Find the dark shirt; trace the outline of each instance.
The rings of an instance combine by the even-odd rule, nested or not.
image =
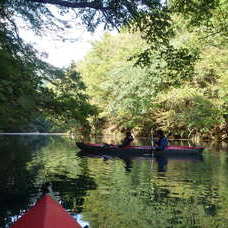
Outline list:
[[[163,137],[159,139],[160,140],[156,143],[157,145],[156,144],[155,149],[160,151],[164,151],[168,145],[168,141],[167,137],[163,136]]]
[[[132,135],[128,136],[126,136],[122,142],[123,143],[118,146],[121,147],[129,146],[134,139]]]

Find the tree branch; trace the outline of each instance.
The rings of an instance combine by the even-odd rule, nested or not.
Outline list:
[[[72,2],[64,0],[28,0],[28,1],[36,3],[47,4],[57,5],[60,6],[72,8],[92,8],[98,10],[102,10],[109,9],[108,7],[104,7],[101,1],[99,0],[95,0],[91,2],[81,1],[76,2]]]

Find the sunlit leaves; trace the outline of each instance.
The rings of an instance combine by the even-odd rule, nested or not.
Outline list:
[[[182,13],[184,17],[189,20],[190,25],[198,26],[202,24],[207,23],[212,16],[214,14],[212,13],[215,8],[218,7],[219,1],[220,0],[197,0],[199,1],[191,0],[188,1],[184,0],[171,0],[170,2],[169,0],[169,5],[172,11]]]
[[[199,89],[188,87],[176,89],[174,88],[167,93],[157,97],[157,102],[163,110],[157,117],[157,123],[162,125],[167,131],[173,129],[173,133],[177,129],[185,128],[189,135],[198,132],[204,133],[210,131],[214,126],[219,125],[222,121],[222,114],[218,105],[207,98],[203,94],[203,90],[200,91]]]
[[[224,123],[222,106],[223,102],[219,100],[218,93],[220,87],[218,83],[219,76],[218,72],[224,73],[223,68],[219,69],[218,66],[224,67],[226,64],[223,59],[211,51],[212,48],[206,48],[201,44],[195,43],[198,38],[196,34],[191,34],[183,29],[179,29],[177,36],[172,39],[172,47],[152,53],[149,51],[144,64],[148,67],[141,68],[135,66],[133,59],[127,57],[133,55],[137,51],[147,47],[147,43],[141,43],[140,39],[135,39],[135,50],[132,49],[132,44],[127,44],[123,42],[124,36],[129,37],[125,32],[117,36],[107,36],[101,41],[95,45],[93,50],[82,64],[80,68],[84,79],[88,85],[90,94],[94,103],[101,107],[103,112],[102,117],[106,117],[114,124],[118,126],[137,127],[147,128],[155,125],[161,127],[165,130],[181,136],[188,137],[194,134],[209,134],[215,126],[218,126]],[[186,31],[186,39],[181,39]],[[140,43],[140,49],[137,43]],[[220,51],[217,47],[215,50]]]
[[[92,98],[92,102],[100,106],[103,112],[103,116],[107,116],[120,125],[125,125],[133,127],[140,126],[149,121],[151,110],[153,110],[153,101],[158,93],[169,89],[171,86],[178,87],[184,82],[191,81],[194,75],[194,63],[198,57],[197,52],[183,48],[174,49],[174,48],[167,49],[163,53],[162,51],[153,53],[149,52],[149,56],[150,64],[146,62],[147,67],[141,68],[136,66],[134,60],[128,57],[140,52],[140,51],[148,45],[135,34],[130,34],[123,32],[118,35],[112,36],[107,34],[103,40],[96,43],[93,49],[83,62],[79,65],[83,78],[88,86],[88,91]],[[135,41],[131,43],[126,42],[127,38]]]

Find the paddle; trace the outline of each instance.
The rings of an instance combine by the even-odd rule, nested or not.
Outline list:
[[[151,128],[151,146],[154,147],[154,142],[153,135],[153,131]],[[154,153],[152,148],[151,151],[151,156],[152,160],[151,165],[151,169],[153,167],[153,163]]]

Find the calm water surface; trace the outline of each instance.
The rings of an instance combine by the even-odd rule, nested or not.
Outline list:
[[[76,155],[79,150],[75,147],[75,140],[60,136],[0,136],[0,151],[1,155],[0,166],[0,227],[5,228],[27,210],[40,196],[40,189],[42,184],[48,181],[52,182],[56,198],[84,227],[87,223],[91,228],[117,228],[149,227],[164,228],[179,227],[183,228],[214,227],[228,227],[228,150],[226,145],[203,144],[206,148],[202,159],[188,158],[171,159],[167,161],[167,169],[161,170],[158,163],[152,157],[129,159],[80,158]],[[138,139],[138,144],[150,143],[145,139]],[[96,142],[103,141],[99,138],[91,140]],[[111,142],[117,139],[106,139],[106,142]],[[189,145],[189,142],[182,142],[183,145]]]

